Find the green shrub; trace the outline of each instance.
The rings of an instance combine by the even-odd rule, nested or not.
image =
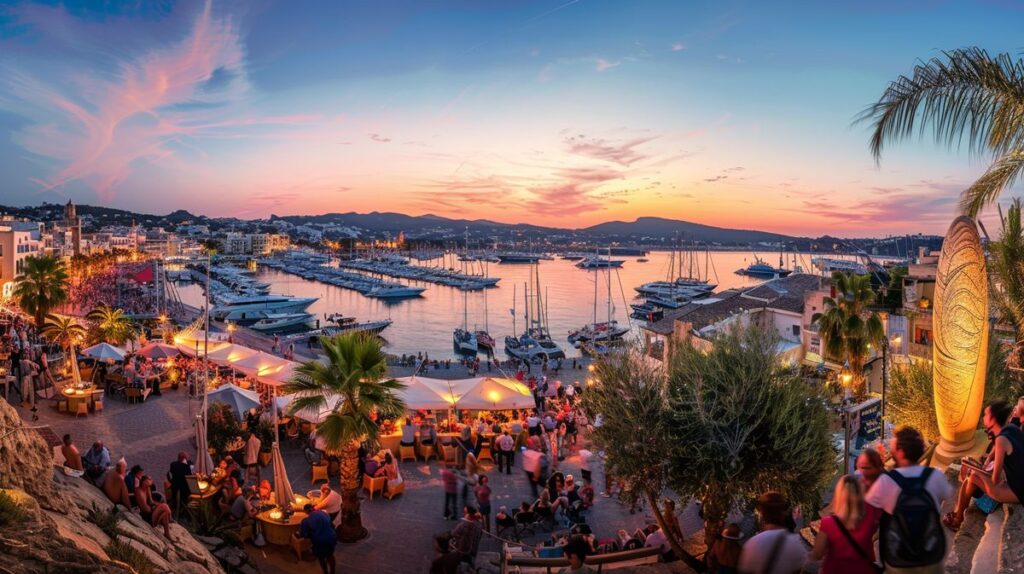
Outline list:
[[[114,506],[109,510],[105,510],[98,508],[94,502],[87,514],[87,519],[101,529],[106,535],[112,539],[116,539],[119,533],[118,526],[122,518]]]
[[[157,574],[157,570],[149,560],[145,554],[133,547],[130,543],[112,539],[105,549],[111,560],[121,562],[127,565],[137,574]]]
[[[21,522],[27,519],[27,514],[17,501],[6,491],[0,490],[0,526],[4,526]]]

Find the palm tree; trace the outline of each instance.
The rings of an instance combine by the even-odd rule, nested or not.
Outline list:
[[[130,340],[134,340],[138,334],[138,330],[133,320],[125,314],[122,309],[113,308],[104,304],[89,312],[86,318],[94,323],[92,330],[93,337],[98,341],[105,341],[115,345],[121,345]]]
[[[826,357],[845,362],[851,376],[850,386],[855,396],[862,397],[865,391],[864,367],[872,345],[884,344],[886,339],[882,321],[878,314],[867,308],[875,301],[875,293],[871,290],[870,276],[849,273],[835,272],[832,277],[837,297],[824,297],[824,311],[813,315],[812,322],[818,325]]]
[[[44,324],[45,316],[68,300],[68,274],[64,265],[58,258],[49,256],[28,256],[23,262],[22,272],[16,279],[13,295],[22,309],[33,316],[36,326],[41,328]]]
[[[1002,233],[998,241],[989,242],[991,290],[993,304],[1002,322],[1013,327],[1016,341],[1014,351],[1007,359],[1011,366],[1020,367],[1023,359],[1021,355],[1024,350],[1024,227],[1021,216],[1022,204],[1020,199],[1016,197],[1011,204],[1005,217],[1002,221]]]
[[[51,315],[47,319],[40,332],[43,336],[59,344],[68,351],[68,355],[75,383],[79,382],[80,377],[78,371],[75,350],[75,343],[82,340],[86,333],[85,329],[71,318],[66,316]]]
[[[283,385],[283,392],[298,394],[289,406],[290,415],[309,409],[314,412],[330,411],[317,428],[318,435],[324,439],[326,452],[339,454],[341,460],[340,477],[342,500],[342,521],[339,532],[343,541],[352,542],[364,538],[367,533],[361,522],[359,499],[360,478],[358,471],[358,450],[364,442],[372,452],[379,447],[378,428],[372,416],[397,417],[405,411],[405,404],[398,394],[404,387],[402,383],[386,377],[386,359],[378,339],[356,333],[321,338],[320,342],[328,360],[327,364],[314,360],[302,363],[292,380]]]
[[[885,144],[925,133],[930,124],[935,139],[948,145],[960,145],[966,142],[971,152],[990,154],[994,158],[985,173],[962,193],[961,207],[965,214],[975,218],[985,206],[995,201],[1002,191],[1013,185],[1024,171],[1024,60],[1015,60],[1006,52],[993,57],[980,48],[966,48],[943,53],[943,57],[919,63],[910,77],[901,76],[890,84],[878,102],[867,108],[859,118],[874,125],[869,147],[878,161]]]

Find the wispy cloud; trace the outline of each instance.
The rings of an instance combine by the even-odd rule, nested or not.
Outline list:
[[[94,189],[101,199],[110,201],[118,184],[124,181],[141,162],[160,162],[184,150],[195,152],[191,139],[242,137],[264,127],[304,125],[316,119],[308,115],[284,115],[268,117],[246,117],[244,104],[249,91],[240,32],[230,19],[214,17],[209,0],[180,40],[150,50],[97,53],[95,58],[104,69],[85,72],[71,65],[36,67],[8,59],[4,64],[4,85],[0,106],[26,118],[30,123],[12,136],[14,141],[30,152],[52,160],[56,166],[51,173],[34,180],[44,192],[71,182],[82,181]],[[56,15],[68,25],[42,27],[40,33],[61,34],[62,43],[92,52],[98,50],[96,39],[70,25],[73,20],[65,12]]]
[[[617,67],[622,64],[621,60],[617,61],[611,61],[604,58],[598,58],[596,62],[595,67],[596,71],[601,72]]]
[[[624,141],[613,141],[601,138],[590,138],[581,134],[567,137],[564,141],[568,152],[579,155],[616,163],[625,166],[629,166],[635,163],[649,158],[652,155],[638,149],[642,145],[657,139],[657,136],[644,136],[632,138]]]
[[[392,139],[388,137],[383,136],[377,133],[371,133],[367,136],[372,140],[379,143],[388,143],[392,141]]]
[[[671,51],[676,52],[682,51],[686,49],[687,47],[684,43],[678,42],[675,43],[671,45]]]

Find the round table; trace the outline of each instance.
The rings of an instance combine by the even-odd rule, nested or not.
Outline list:
[[[286,546],[290,545],[292,536],[298,532],[301,521],[307,517],[306,512],[296,512],[290,516],[287,521],[271,519],[269,515],[272,510],[268,510],[262,512],[257,515],[257,519],[262,523],[263,533],[265,538],[268,543],[277,545]]]

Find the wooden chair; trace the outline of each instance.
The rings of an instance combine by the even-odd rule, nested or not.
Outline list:
[[[395,486],[387,489],[384,495],[390,501],[393,497],[403,493],[404,491],[404,481]]]
[[[445,467],[458,467],[458,449],[453,445],[445,445],[441,444],[439,448],[441,449],[440,454]]]
[[[142,402],[143,398],[142,389],[137,387],[127,387],[125,390],[126,401],[130,403],[138,402]]]
[[[57,399],[58,407],[58,412],[68,412],[68,400],[62,396]]]
[[[312,476],[311,483],[315,484],[319,480],[329,482],[328,472],[328,468],[327,464],[320,464],[311,466],[311,470]]]
[[[103,411],[104,407],[103,402],[104,401],[100,398],[94,401],[93,405],[93,409],[95,413],[99,413]]]
[[[311,552],[311,541],[306,538],[297,538],[293,536],[290,540],[290,545],[297,558],[300,562],[304,560],[304,556],[306,552]]]
[[[419,455],[425,463],[431,458],[438,458],[433,445],[428,445],[418,444]]]
[[[386,483],[386,477],[371,477],[368,475],[364,475],[363,480],[363,488],[369,492],[369,498],[372,502],[374,492],[383,493]]]
[[[76,418],[79,416],[88,416],[89,411],[88,410],[88,404],[84,401],[82,401],[77,404],[75,415],[76,413]]]
[[[415,462],[417,460],[414,446],[400,445],[400,462],[410,459]]]

